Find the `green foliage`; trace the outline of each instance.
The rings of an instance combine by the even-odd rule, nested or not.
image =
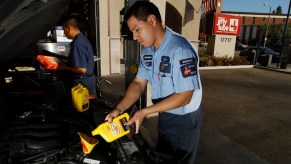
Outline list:
[[[282,14],[282,7],[279,5],[276,9],[276,14]]]
[[[274,25],[270,25],[269,28],[268,38],[270,38],[270,40],[269,44],[277,44],[278,42],[281,38],[283,34],[283,30],[284,26],[283,24],[272,24]]]
[[[223,57],[219,57],[207,55],[202,56],[201,54],[200,59],[199,65],[200,67],[209,66],[225,66],[242,65],[250,65],[250,62],[244,57],[239,56],[233,57],[229,57],[225,56]]]
[[[213,56],[209,56],[207,55],[203,57],[200,57],[199,67],[200,65],[200,67],[207,66],[214,66],[214,63],[212,57]]]
[[[206,50],[206,48],[201,49],[197,50],[200,51],[198,53],[200,57],[203,57],[207,55]]]
[[[269,26],[269,30],[267,38],[268,38],[267,43],[267,45],[280,44],[281,44],[284,28],[285,24],[270,24]],[[291,43],[291,24],[289,23],[288,22],[288,26],[285,37],[285,42],[289,43],[287,44]],[[265,23],[258,26],[258,30],[262,31],[264,35],[264,33],[266,30],[267,24]]]

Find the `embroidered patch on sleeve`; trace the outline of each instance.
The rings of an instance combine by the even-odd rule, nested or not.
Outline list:
[[[192,76],[197,75],[196,66],[196,64],[192,63],[193,64],[182,65],[180,68],[182,74],[184,78]]]
[[[195,63],[195,58],[188,58],[186,59],[180,60],[180,65],[188,64],[191,63]]]

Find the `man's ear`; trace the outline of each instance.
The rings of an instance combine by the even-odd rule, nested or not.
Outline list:
[[[148,21],[154,26],[158,25],[157,24],[157,20],[155,16],[153,15],[149,15],[148,17]]]
[[[68,32],[70,32],[72,28],[69,24],[67,27]]]

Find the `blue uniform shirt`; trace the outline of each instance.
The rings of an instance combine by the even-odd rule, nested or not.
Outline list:
[[[96,81],[94,73],[94,56],[92,46],[88,39],[81,33],[80,33],[75,36],[74,40],[70,43],[70,52],[68,56],[68,65],[73,67],[77,67],[86,68],[86,70],[85,74],[75,74],[74,77],[74,83],[80,83],[87,87],[89,91],[89,94],[95,96],[96,94],[96,88],[95,90],[96,85]],[[79,79],[83,76],[87,78],[81,79]]]
[[[171,94],[184,92],[185,91],[193,90],[192,98],[190,103],[185,106],[167,111],[167,112],[175,114],[182,115],[192,112],[198,109],[201,103],[202,97],[202,89],[199,72],[199,59],[195,49],[190,42],[180,35],[174,32],[170,29],[166,27],[166,33],[162,43],[157,50],[154,50],[154,46],[142,49],[139,68],[137,75],[137,77],[148,80],[152,87],[152,99],[159,99],[164,98],[171,95]]]
[[[77,34],[73,41],[70,44],[70,52],[68,58],[68,62],[69,66],[75,67],[79,67],[86,68],[87,70],[85,74],[90,75],[94,74],[93,73],[94,67],[94,57],[93,50],[91,44],[87,38],[81,33]]]

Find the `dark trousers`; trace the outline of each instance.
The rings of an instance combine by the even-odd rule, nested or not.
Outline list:
[[[84,78],[79,78],[74,80],[74,85],[81,83],[79,84],[81,84],[88,89],[90,95],[94,96],[95,98],[96,94],[96,78],[93,74],[92,76]]]
[[[86,77],[77,76],[73,73],[70,71],[59,71],[58,74],[58,79],[64,82],[66,91],[71,98],[71,88],[77,84],[79,84],[79,83],[86,87],[89,91],[89,94],[93,96],[96,96],[96,78],[94,74],[90,76]]]
[[[200,132],[201,126],[201,105],[198,110],[184,115],[177,115],[169,113],[163,112],[159,114],[158,125],[158,131],[159,135],[158,140],[157,151],[168,156],[172,157],[168,162],[178,164],[178,163],[185,164],[194,164],[195,160]]]

